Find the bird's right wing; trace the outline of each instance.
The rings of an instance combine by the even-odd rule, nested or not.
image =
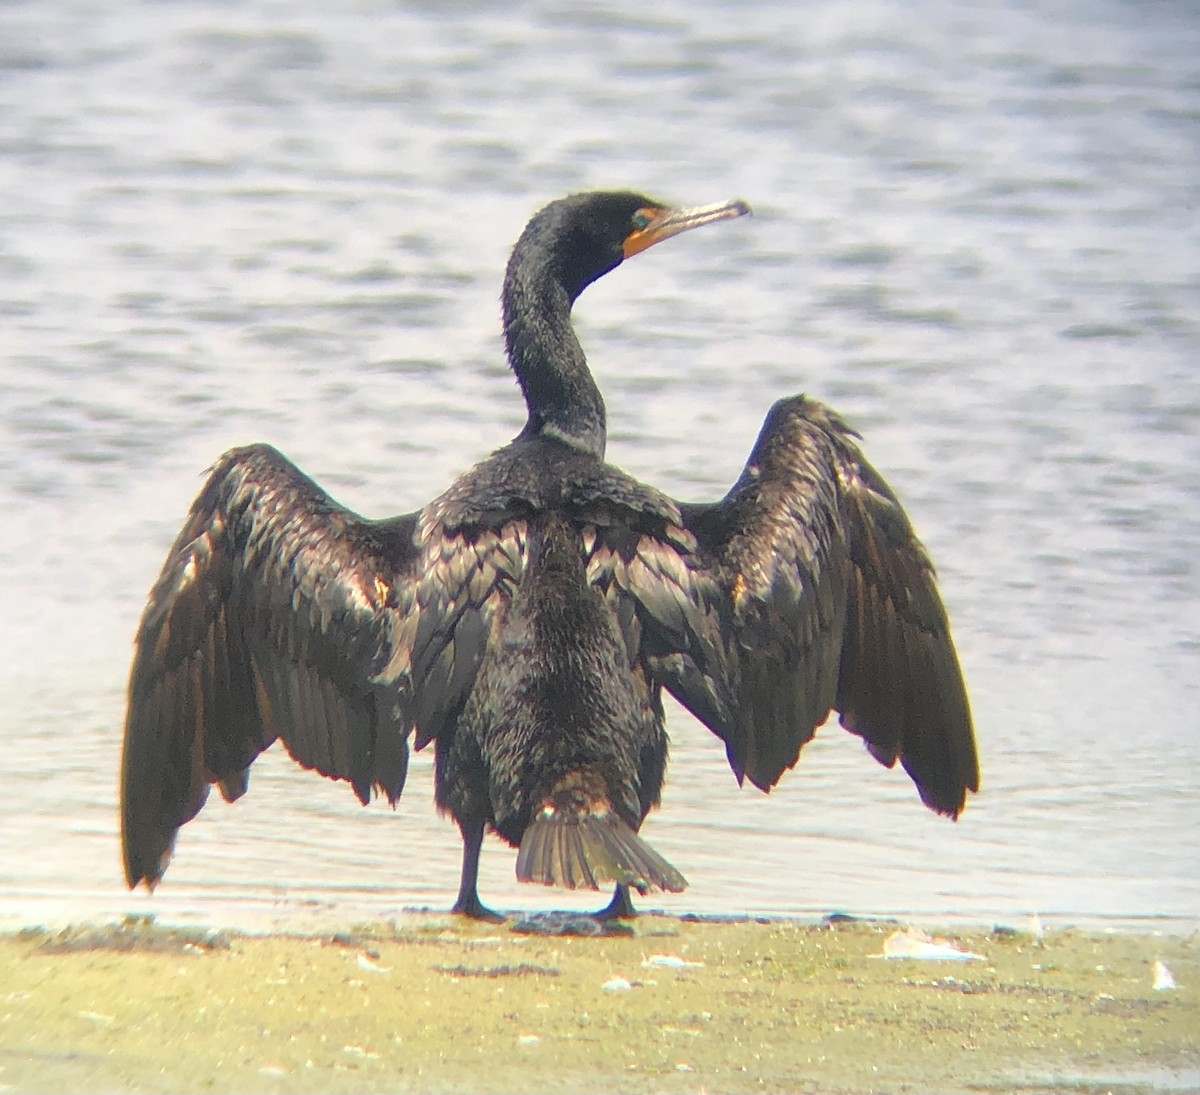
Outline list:
[[[765,790],[771,788],[834,708],[845,727],[863,738],[875,759],[890,767],[899,759],[931,809],[956,816],[968,791],[978,789],[978,762],[966,691],[931,563],[892,491],[863,457],[849,428],[825,406],[800,396],[778,402],[769,413],[743,474],[721,503],[682,507],[683,523],[696,538],[698,554],[705,562],[693,582],[713,586],[717,606],[707,644],[718,651],[709,661],[721,666],[727,703],[725,716],[703,719],[725,742],[732,769]]]
[[[140,623],[130,681],[122,766],[122,829],[127,880],[154,885],[163,874],[178,828],[198,812],[214,782],[230,800],[245,792],[249,763],[278,737],[297,761],[330,777],[347,780],[364,803],[375,785],[394,801],[403,786],[407,765],[406,727],[394,688],[381,687],[379,676],[391,656],[390,632],[410,588],[405,575],[415,555],[412,539],[417,515],[369,523],[338,504],[274,449],[258,445],[228,452],[213,469],[169,555]]]

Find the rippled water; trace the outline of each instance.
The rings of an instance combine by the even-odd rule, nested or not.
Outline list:
[[[849,735],[829,726],[771,797],[736,789],[717,740],[676,707],[668,790],[647,835],[692,881],[687,894],[654,902],[673,911],[896,914],[992,921],[1036,912],[1083,921],[1200,920],[1200,570],[1200,17],[1190,1],[967,5],[945,2],[519,5],[93,3],[10,0],[0,13],[0,922],[101,917],[138,909],[221,924],[388,915],[408,905],[448,906],[457,885],[458,832],[433,812],[430,758],[420,756],[396,814],[299,770],[274,750],[255,766],[250,794],[232,809],[215,802],[183,832],[171,872],[154,898],[126,895],[120,877],[114,792],[130,641],[148,589],[206,467],[225,447],[261,438],[277,445],[348,504],[374,517],[415,508],[520,427],[524,411],[499,349],[497,293],[507,249],[532,209],[561,192],[620,184],[690,204],[740,194],[757,215],[673,242],[604,279],[581,300],[576,320],[609,405],[611,460],[683,499],[718,498],[737,474],[770,402],[800,389],[834,404],[864,432],[868,454],[898,489],[937,561],[974,701],[985,789],[956,826],[923,811],[905,777],[877,768]],[[488,845],[481,884],[485,899],[512,908],[595,904],[515,885],[510,850]]]

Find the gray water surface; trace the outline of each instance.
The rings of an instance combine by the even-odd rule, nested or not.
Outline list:
[[[973,699],[985,788],[956,825],[925,812],[904,774],[880,769],[836,724],[824,729],[772,796],[737,789],[717,740],[678,707],[668,712],[674,747],[664,802],[645,832],[692,882],[688,893],[650,902],[673,912],[818,915],[832,910],[988,922],[1027,916],[1182,926],[1200,920],[1200,213],[1200,14],[1192,2],[900,3],[421,4],[274,2],[231,4],[11,0],[0,12],[0,923],[100,918],[138,910],[225,926],[384,916],[410,905],[449,906],[458,883],[458,831],[432,808],[431,757],[418,756],[398,810],[359,807],[349,790],[301,771],[276,749],[255,764],[250,794],[232,808],[215,800],[182,832],[172,869],[153,898],[124,891],[117,842],[116,781],[130,644],[146,595],[207,466],[227,447],[259,439],[274,443],[343,502],[372,517],[413,510],[521,427],[524,410],[500,349],[497,296],[507,251],[532,209],[564,191],[626,185],[687,204],[744,196],[756,215],[673,241],[611,274],[580,300],[576,322],[609,406],[610,460],[683,500],[717,499],[736,477],[771,401],[800,390],[833,404],[864,433],[866,452],[899,492],[936,561]],[[486,846],[482,896],[502,908],[588,907],[598,900],[516,886],[510,849]]]

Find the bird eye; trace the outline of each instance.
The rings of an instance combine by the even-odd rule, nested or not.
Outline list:
[[[652,219],[649,213],[644,210],[640,210],[633,215],[632,220],[635,230],[642,231],[648,227]]]

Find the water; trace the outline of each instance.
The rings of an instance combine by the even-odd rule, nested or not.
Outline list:
[[[301,771],[274,750],[255,766],[250,794],[232,809],[215,801],[183,832],[171,871],[154,898],[124,892],[117,848],[116,775],[130,643],[146,594],[208,463],[233,444],[269,439],[346,503],[373,517],[414,509],[522,425],[522,407],[499,350],[497,292],[507,250],[531,210],[560,192],[621,184],[690,204],[742,195],[757,215],[669,243],[589,289],[576,320],[609,405],[611,460],[682,499],[718,498],[736,476],[770,402],[800,389],[834,404],[864,432],[868,454],[898,489],[937,562],[973,698],[985,791],[955,826],[924,811],[904,776],[877,768],[848,734],[827,727],[771,797],[735,787],[717,741],[677,707],[668,712],[674,745],[664,804],[646,832],[691,881],[689,893],[652,902],[671,911],[818,915],[831,910],[990,922],[1027,916],[1185,928],[1200,919],[1200,657],[1200,17],[1192,3],[1061,0],[1053,4],[863,3],[497,5],[96,3],[13,0],[0,8],[0,724],[0,923],[100,918],[138,910],[221,925],[384,916],[410,905],[448,906],[457,885],[458,833],[433,811],[430,758],[419,757],[397,813]],[[515,885],[511,852],[489,843],[480,887],[486,900],[509,909],[596,904]]]

